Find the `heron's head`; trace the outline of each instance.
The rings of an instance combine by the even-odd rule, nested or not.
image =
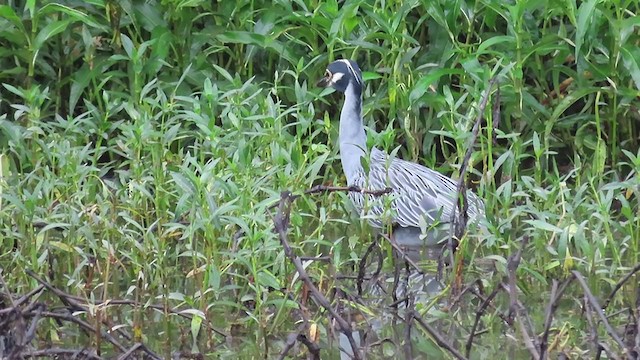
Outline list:
[[[346,91],[350,84],[357,92],[361,92],[363,83],[361,71],[357,63],[351,60],[344,59],[340,59],[329,64],[322,79],[318,81],[317,86],[322,87],[331,87],[340,92],[346,92]]]

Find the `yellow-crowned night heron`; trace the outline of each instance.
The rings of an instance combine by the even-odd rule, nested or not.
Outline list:
[[[394,197],[391,204],[393,212],[393,238],[402,246],[432,245],[442,240],[448,231],[439,232],[439,235],[431,231],[421,235],[421,228],[436,223],[441,224],[440,229],[447,228],[456,202],[456,183],[448,177],[421,165],[396,158],[391,158],[384,152],[374,147],[369,152],[369,174],[365,173],[361,158],[367,156],[366,136],[361,112],[363,83],[360,67],[354,61],[342,59],[329,64],[323,77],[317,84],[322,87],[332,87],[345,95],[340,117],[339,140],[341,162],[348,184],[357,186],[364,189],[379,190],[390,187]],[[469,223],[474,223],[484,216],[484,203],[472,192],[468,190],[467,194]],[[369,196],[370,222],[374,227],[383,227],[379,217],[383,212],[382,201]],[[365,207],[365,194],[351,191],[349,195],[360,215]]]

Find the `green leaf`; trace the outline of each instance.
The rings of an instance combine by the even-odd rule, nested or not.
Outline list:
[[[14,11],[11,6],[5,5],[0,5],[0,17],[7,19],[9,21],[20,30],[22,34],[26,34],[26,31],[23,25],[22,20],[18,17]]]
[[[52,247],[59,249],[68,253],[73,253],[73,248],[63,242],[55,241],[50,241],[49,244]]]
[[[438,69],[433,71],[420,79],[416,84],[411,91],[409,98],[410,102],[412,103],[421,98],[425,94],[431,84],[432,84],[436,81],[442,77],[448,75],[460,75],[464,72],[459,69]]]
[[[9,84],[3,83],[2,85],[9,91],[18,96],[22,98],[26,97],[25,96],[23,91]]]
[[[499,44],[504,43],[508,46],[515,43],[515,38],[512,36],[494,36],[484,41],[479,45],[475,55],[479,55],[492,52],[487,50],[493,46]],[[498,53],[498,51],[495,52]]]
[[[42,29],[40,31],[36,37],[33,44],[32,43],[32,48],[37,51],[41,48],[44,43],[56,35],[62,32],[67,29],[69,25],[72,21],[71,19],[66,19],[64,20],[60,20],[54,21],[48,24]]]
[[[584,43],[585,38],[589,26],[592,22],[593,18],[593,13],[597,4],[599,0],[587,0],[581,4],[578,10],[578,14],[576,27],[575,44],[575,56],[577,60],[579,58],[581,49]]]
[[[180,2],[178,6],[178,8],[189,7],[197,7],[202,6],[200,5],[204,3],[204,0],[185,0],[181,2]]]
[[[271,273],[267,271],[259,271],[256,279],[259,284],[266,287],[270,287],[277,290],[281,289],[281,286],[278,279]]]
[[[197,339],[201,326],[203,319],[199,316],[193,316],[191,319],[191,324],[190,328],[192,337],[194,340],[194,344],[196,343],[195,339]]]
[[[206,319],[206,315],[200,310],[196,309],[187,309],[179,311],[179,314],[187,314],[191,315],[195,318],[198,317],[202,319]],[[182,294],[178,294],[175,293],[171,294],[175,296],[175,295],[179,296],[176,299],[183,301],[184,299]]]
[[[524,222],[529,224],[533,226],[535,228],[547,231],[561,233],[562,229],[554,225],[541,220],[536,219],[534,220],[524,220]]]
[[[135,56],[137,56],[137,52],[135,47],[132,41],[127,35],[123,34],[121,36],[122,41],[122,45],[129,58],[130,59],[134,59]]]
[[[626,45],[620,49],[623,61],[623,64],[629,74],[630,74],[633,81],[635,83],[636,89],[640,91],[640,66],[639,62],[640,56],[640,51],[638,47],[634,45]]]
[[[26,7],[28,9],[30,16],[31,19],[34,19],[35,15],[35,8],[36,0],[27,0]]]
[[[602,90],[601,88],[597,87],[582,87],[584,88],[579,88],[572,92],[563,99],[556,107],[547,123],[547,134],[550,134],[552,128],[554,124],[567,109],[577,101],[585,96]]]
[[[363,71],[362,74],[363,80],[366,81],[371,80],[378,79],[382,78],[382,74],[381,76],[380,74],[375,72]]]
[[[225,79],[231,83],[235,82],[234,81],[234,80],[230,73],[225,69],[215,64],[212,64],[212,65],[216,71],[217,70]]]
[[[534,153],[538,158],[542,154],[540,141],[538,133],[534,131],[533,134],[532,141],[533,143]]]
[[[108,31],[109,27],[100,23],[96,22],[93,18],[81,11],[61,4],[55,3],[49,3],[44,6],[39,10],[39,14],[47,14],[55,12],[61,12],[71,17],[72,19],[83,22],[85,24],[91,27],[100,29],[104,31]]]

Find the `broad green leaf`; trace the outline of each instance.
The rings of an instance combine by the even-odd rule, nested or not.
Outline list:
[[[191,320],[191,327],[190,325],[192,337],[194,340],[194,344],[196,343],[195,339],[199,338],[198,337],[199,332],[201,328],[202,320],[203,322],[203,317],[197,316],[193,316]]]
[[[547,231],[561,233],[562,229],[554,225],[541,220],[536,219],[534,220],[524,220],[524,222],[529,224],[533,226],[535,228]]]
[[[567,109],[577,101],[586,96],[595,92],[604,90],[598,87],[585,87],[583,88],[579,88],[573,91],[566,96],[562,100],[556,107],[547,123],[547,134],[550,134],[552,128],[554,124]]]
[[[179,3],[178,8],[189,7],[196,7],[201,6],[201,4],[205,2],[204,0],[184,0]]]
[[[367,71],[363,71],[362,74],[363,80],[366,81],[371,80],[380,79],[383,77],[379,73]]]
[[[589,0],[582,2],[578,10],[577,22],[576,26],[575,45],[575,55],[576,59],[580,57],[581,49],[584,43],[585,38],[588,29],[593,19],[593,13],[599,0]]]
[[[54,21],[48,24],[42,29],[39,32],[34,41],[33,46],[33,50],[39,50],[43,44],[54,36],[62,32],[67,29],[69,25],[72,21],[71,19],[66,19],[64,20],[60,20]]]
[[[637,90],[640,91],[640,51],[638,47],[630,45],[626,45],[620,49],[623,61],[623,64],[627,71],[630,75],[634,82]]]
[[[49,3],[44,6],[39,10],[39,14],[49,14],[55,12],[61,12],[65,14],[76,20],[80,21],[89,26],[95,28],[101,29],[104,31],[108,31],[108,26],[101,24],[97,22],[90,16],[79,10],[57,3]]]
[[[180,314],[188,314],[193,316],[194,317],[198,317],[202,319],[206,319],[206,315],[200,310],[196,309],[187,309],[179,311]],[[177,294],[173,293],[171,298],[175,298],[177,299],[182,300],[184,299],[182,295],[183,294]]]
[[[32,20],[36,17],[35,10],[36,0],[27,0],[26,7],[26,9],[28,9],[30,16],[30,17]]]
[[[271,272],[265,271],[260,271],[257,275],[257,282],[261,285],[267,287],[267,286],[277,290],[281,289],[281,286],[279,281]]]
[[[50,241],[49,244],[52,247],[59,249],[68,253],[70,253],[74,252],[73,248],[63,242],[55,241]]]
[[[534,153],[538,158],[542,154],[540,141],[538,133],[534,131],[533,134],[532,141],[533,143]]]
[[[439,79],[444,76],[456,75],[460,75],[464,72],[459,69],[438,69],[434,71],[419,79],[418,81],[411,91],[409,98],[410,102],[414,102],[425,94],[429,87],[431,85]]]
[[[512,36],[508,36],[505,35],[501,36],[495,36],[488,39],[484,41],[479,45],[475,55],[482,55],[480,54],[490,53],[489,48],[495,45],[505,43],[509,46],[509,44],[515,44],[515,38]],[[498,51],[495,52],[498,53]]]
[[[2,17],[8,20],[15,26],[19,29],[22,34],[26,34],[26,31],[23,25],[22,20],[18,17],[14,11],[11,6],[5,5],[0,5],[0,17]]]

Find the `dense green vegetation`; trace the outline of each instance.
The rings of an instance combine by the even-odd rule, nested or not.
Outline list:
[[[136,304],[90,306],[77,315],[97,328],[117,326],[164,357],[181,350],[228,358],[273,358],[282,352],[289,333],[300,328],[302,311],[319,330],[318,343],[327,358],[336,357],[338,349],[327,313],[308,298],[273,228],[272,214],[283,189],[299,193],[317,184],[345,185],[336,150],[340,96],[313,86],[331,60],[345,57],[359,61],[366,80],[364,111],[370,143],[448,174],[456,178],[483,95],[490,90],[489,102],[471,160],[468,183],[486,202],[490,235],[478,241],[464,238],[455,259],[462,272],[445,272],[444,284],[456,278],[469,285],[478,278],[487,295],[508,276],[507,258],[528,238],[516,276],[519,297],[532,323],[518,319],[512,327],[498,316],[509,312],[509,294],[500,292],[483,317],[470,357],[479,359],[507,353],[528,358],[520,325],[524,322],[532,338],[542,335],[553,282],[565,280],[574,269],[584,276],[593,295],[603,301],[623,276],[640,262],[640,6],[637,0],[523,1],[470,0],[346,1],[329,0],[235,1],[164,0],[10,1],[0,7],[0,258],[5,308],[8,294],[24,295],[40,284],[24,270],[30,270],[57,288],[92,303],[104,300],[129,300]],[[355,218],[344,192],[299,198],[292,209],[288,238],[298,256],[326,256],[325,261],[308,262],[306,271],[335,306],[347,304],[333,288],[354,294],[354,286],[340,277],[353,274],[372,239],[368,225]],[[565,353],[573,358],[596,356],[598,340],[609,355],[625,352],[584,305],[582,287],[570,284],[555,314],[548,340],[551,354]],[[463,348],[481,300],[468,293],[461,305],[418,304],[415,309]],[[109,342],[70,323],[43,318],[31,347],[96,348],[106,357],[118,352]],[[609,322],[632,349],[634,332],[623,328],[638,312],[638,276],[625,283],[608,304]],[[414,327],[414,356],[450,357],[421,327]],[[400,340],[377,346],[368,356],[405,356]],[[60,299],[49,290],[36,299],[52,308],[61,306]],[[447,286],[439,298],[446,303],[455,297]],[[307,353],[302,344],[288,352],[294,357]],[[492,77],[498,78],[499,95],[487,85]],[[497,131],[486,125],[496,120],[496,107],[500,116]],[[384,269],[394,269],[393,259],[387,256]],[[392,253],[387,243],[380,242],[383,253]],[[370,320],[380,312],[364,312]]]

